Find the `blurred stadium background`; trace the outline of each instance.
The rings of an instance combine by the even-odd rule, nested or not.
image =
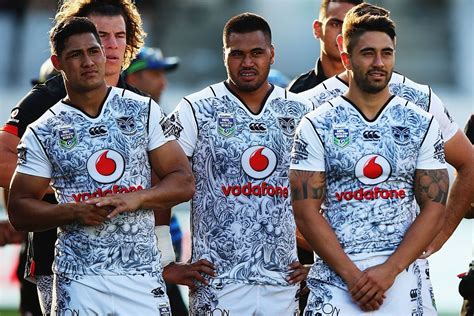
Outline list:
[[[222,49],[221,34],[224,23],[233,15],[247,11],[258,13],[265,17],[271,25],[276,49],[276,62],[274,67],[292,78],[314,66],[315,60],[319,54],[319,44],[312,36],[311,26],[318,13],[320,0],[136,0],[148,34],[146,41],[147,46],[159,46],[166,55],[179,56],[182,61],[178,70],[168,75],[169,85],[162,98],[161,104],[169,113],[182,97],[206,86],[211,83],[225,79],[225,69],[222,62]],[[368,2],[383,6],[392,11],[392,17],[397,24],[397,65],[396,70],[421,83],[431,84],[461,128],[465,126],[469,114],[473,112],[474,91],[473,26],[474,0],[369,0]],[[49,55],[48,34],[58,2],[51,0],[0,0],[0,36],[2,43],[0,54],[0,122],[5,122],[11,109],[30,88],[30,80],[37,77],[40,65]],[[438,309],[442,315],[454,315],[459,313],[461,299],[457,292],[458,280],[456,275],[466,270],[473,255],[474,221],[463,221],[458,229],[442,250],[431,257],[431,272]],[[16,309],[19,297],[18,284],[14,277],[19,247],[14,245],[0,248],[0,315],[17,315]],[[188,206],[182,205],[175,208],[184,229],[189,230]],[[6,218],[4,207],[0,206],[0,218]]]

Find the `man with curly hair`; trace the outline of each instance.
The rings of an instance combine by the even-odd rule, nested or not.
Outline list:
[[[65,2],[58,11],[55,18],[58,24],[71,16],[88,17],[96,26],[106,55],[105,78],[107,84],[140,93],[137,89],[127,84],[120,76],[121,70],[126,68],[142,46],[145,35],[142,26],[142,22],[136,6],[129,0],[80,0]],[[66,96],[62,76],[57,76],[40,85],[34,87],[12,110],[10,118],[0,131],[0,168],[4,171],[0,175],[0,185],[5,188],[9,187],[10,181],[17,162],[17,146],[28,125],[37,119],[52,106]],[[44,315],[49,315],[51,300],[52,274],[51,268],[54,256],[54,244],[56,240],[56,228],[30,234],[29,250],[30,256],[27,271],[28,276],[36,282]],[[165,241],[165,247],[159,244],[162,255],[161,263],[165,267],[163,276],[167,282],[184,284],[191,287],[195,286],[194,280],[204,280],[199,272],[212,273],[212,267],[206,262],[197,262],[191,265],[183,264],[173,264],[173,258],[165,254],[174,250],[165,251],[168,237],[171,246],[171,238],[169,234],[169,214],[165,217],[162,211],[160,218],[156,217],[157,233],[161,235],[160,242]],[[57,203],[53,194],[46,194],[44,200],[53,203]]]

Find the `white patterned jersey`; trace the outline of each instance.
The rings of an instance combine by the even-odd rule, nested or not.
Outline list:
[[[191,161],[196,181],[196,192],[192,201],[192,262],[205,258],[217,266],[218,279],[223,282],[280,285],[288,285],[285,279],[290,262],[297,261],[296,251],[295,224],[290,202],[288,173],[291,147],[295,129],[301,118],[312,109],[311,104],[306,100],[275,86],[269,92],[259,113],[253,114],[240,99],[229,90],[225,83],[221,82],[184,98],[162,127],[165,133],[173,133]]]
[[[322,171],[326,173],[326,197],[322,207],[323,214],[334,231],[343,249],[353,260],[380,255],[388,255],[395,251],[410,226],[416,217],[418,210],[414,195],[414,179],[416,169],[445,169],[444,146],[438,124],[431,114],[423,111],[412,103],[396,96],[391,97],[373,120],[368,120],[353,103],[343,96],[339,96],[305,116],[298,127],[292,152],[291,169],[299,170]],[[311,277],[344,287],[344,283],[321,260],[317,259],[310,273]]]
[[[454,121],[438,96],[432,90],[430,86],[417,83],[400,74],[393,72],[389,85],[390,92],[415,104],[425,111],[430,113],[435,117],[439,124],[445,142],[449,141],[459,129],[458,125]],[[340,95],[344,94],[348,89],[348,84],[337,76],[333,76],[315,87],[298,94],[310,100],[315,108],[326,102],[331,100]]]
[[[151,169],[148,156],[148,152],[175,138],[165,137],[159,123],[163,116],[161,108],[149,98],[141,96],[127,90],[111,87],[97,117],[92,117],[70,104],[60,101],[29,127],[24,135],[18,148],[19,156],[17,172],[51,179],[51,185],[59,203],[81,203],[90,198],[135,191],[149,188],[151,184]],[[161,271],[154,233],[154,221],[153,210],[144,210],[122,213],[98,226],[87,226],[77,223],[73,223],[59,227],[53,267],[54,272],[70,276],[79,275],[112,275],[153,273]]]

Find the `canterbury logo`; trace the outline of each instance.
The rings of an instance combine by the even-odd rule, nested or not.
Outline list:
[[[363,134],[363,138],[366,140],[379,140],[380,138],[380,133],[377,131],[364,131]]]
[[[253,132],[263,132],[267,131],[267,129],[265,123],[250,123],[249,125],[249,129]]]
[[[98,125],[100,126],[95,126],[90,128],[89,130],[89,134],[93,137],[95,137],[102,136],[107,134],[107,130],[105,126],[103,125]]]

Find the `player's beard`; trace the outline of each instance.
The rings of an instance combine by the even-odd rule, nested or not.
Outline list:
[[[367,93],[374,94],[378,93],[384,89],[385,89],[388,84],[390,80],[392,75],[392,71],[378,70],[377,71],[385,73],[385,80],[381,81],[375,82],[371,79],[370,80],[369,72],[375,69],[371,69],[365,73],[358,71],[354,68],[353,74],[355,82],[359,88],[363,91]]]

